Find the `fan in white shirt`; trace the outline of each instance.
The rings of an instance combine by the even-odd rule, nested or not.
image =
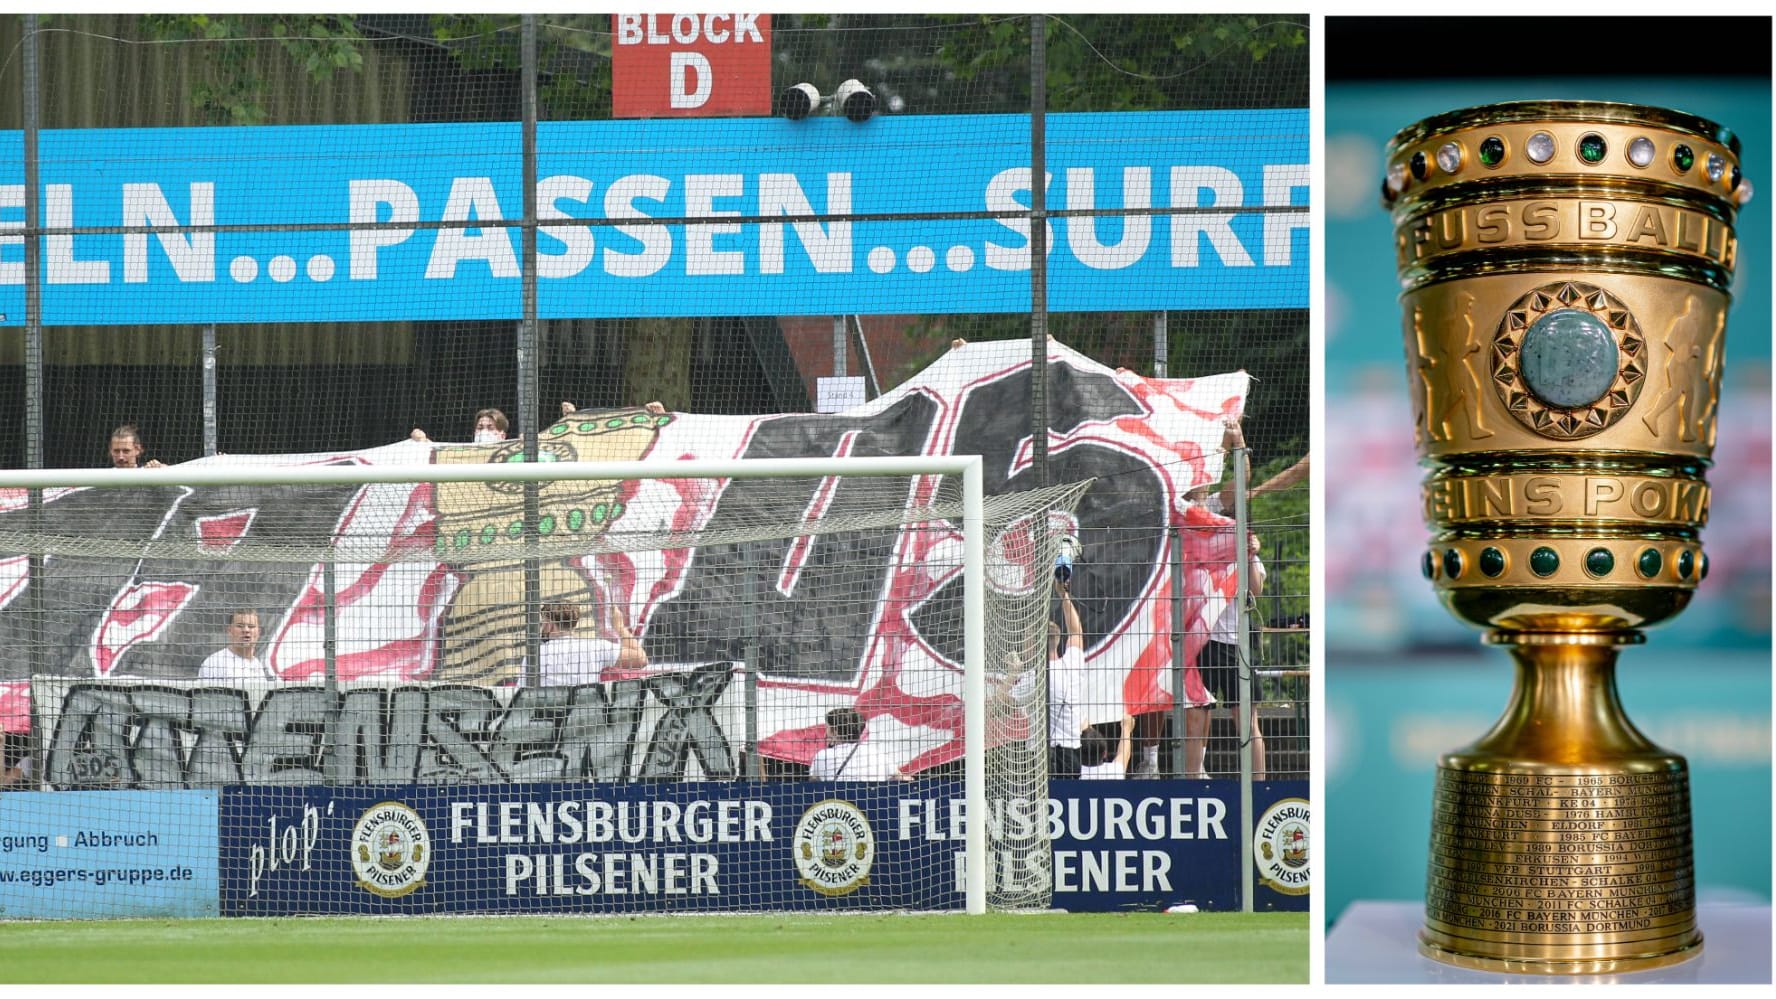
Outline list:
[[[809,777],[814,780],[843,781],[880,781],[905,778],[894,759],[888,754],[886,745],[864,743],[863,738],[864,720],[855,708],[835,708],[826,715],[827,747],[818,752],[810,762]]]
[[[629,628],[627,618],[622,610],[612,607],[609,615],[611,627],[618,638],[617,642],[573,634],[580,621],[580,611],[574,604],[554,603],[542,607],[541,629],[543,640],[540,656],[541,684],[546,685],[571,685],[604,682],[607,670],[617,673],[645,669],[648,664],[647,656],[638,639]]]
[[[257,611],[249,609],[237,609],[230,612],[227,628],[228,646],[212,654],[203,661],[198,672],[198,680],[210,682],[264,681],[276,682],[279,678],[255,652],[260,635],[260,626]]]

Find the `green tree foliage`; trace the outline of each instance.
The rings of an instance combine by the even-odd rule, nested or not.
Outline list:
[[[159,41],[200,40],[215,43],[203,47],[202,76],[191,87],[192,104],[213,124],[254,125],[268,121],[267,99],[268,84],[260,66],[261,46],[267,40],[275,41],[310,79],[327,80],[337,71],[361,71],[364,61],[360,46],[364,39],[357,26],[356,15],[292,14],[144,14],[141,20],[148,36]]]

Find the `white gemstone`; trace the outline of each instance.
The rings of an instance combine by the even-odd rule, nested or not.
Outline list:
[[[1725,170],[1725,160],[1717,154],[1710,153],[1706,162],[1706,171],[1710,181],[1718,181],[1722,176]]]
[[[1752,185],[1750,181],[1742,178],[1741,182],[1735,194],[1738,204],[1743,205],[1748,203],[1752,197]]]
[[[1553,137],[1548,132],[1537,132],[1528,139],[1525,149],[1526,155],[1531,161],[1539,164],[1548,162],[1554,155],[1556,149]]]
[[[1397,194],[1403,190],[1406,182],[1406,167],[1404,163],[1396,162],[1389,167],[1387,178],[1387,183],[1390,191]]]
[[[1637,137],[1630,142],[1627,152],[1628,158],[1634,166],[1644,168],[1651,164],[1655,155],[1655,148],[1653,142],[1645,137]]]
[[[1462,165],[1462,150],[1455,142],[1447,142],[1438,148],[1436,155],[1437,165],[1446,173],[1455,174]]]

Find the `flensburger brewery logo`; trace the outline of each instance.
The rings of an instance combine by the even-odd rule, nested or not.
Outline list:
[[[1282,894],[1299,895],[1307,893],[1311,887],[1310,843],[1311,839],[1311,814],[1309,801],[1299,798],[1283,798],[1272,804],[1261,816],[1254,828],[1253,850],[1261,882]]]
[[[866,816],[850,802],[837,799],[826,799],[811,806],[799,821],[792,838],[792,849],[801,884],[822,895],[837,896],[848,894],[867,883],[875,852],[875,837]]]
[[[421,818],[413,809],[401,803],[389,801],[376,804],[367,809],[354,826],[351,838],[351,861],[359,885],[367,891],[386,898],[402,897],[422,887],[431,856],[429,832]]]

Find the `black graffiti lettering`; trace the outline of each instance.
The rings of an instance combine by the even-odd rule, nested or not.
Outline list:
[[[342,693],[328,771],[334,783],[399,783],[412,780],[418,769],[418,758],[426,711],[427,692],[424,688],[404,687],[390,691],[385,689],[354,689]]]
[[[180,730],[189,718],[190,698],[185,691],[160,688],[138,687],[131,690],[131,721],[136,734],[129,756],[132,783],[141,788],[180,787],[184,780],[180,748]]]
[[[50,784],[59,788],[212,787],[232,783],[276,784],[454,782],[560,780],[683,779],[693,753],[705,778],[730,779],[737,775],[734,751],[715,712],[732,681],[734,662],[717,662],[685,672],[606,684],[502,690],[468,686],[357,688],[334,696],[321,687],[278,687],[257,695],[244,689],[155,687],[98,683],[70,685],[63,692],[45,763]],[[649,733],[640,731],[644,718],[658,717]]]
[[[560,748],[560,731],[567,717],[573,692],[570,687],[542,687],[518,689],[498,725],[490,751],[494,766],[511,781],[532,781],[558,779],[566,769],[566,759]]]
[[[312,784],[325,782],[327,771],[324,758],[328,717],[333,703],[327,691],[320,688],[286,688],[269,691],[254,718],[242,761],[244,779],[251,783]]]
[[[586,685],[575,688],[573,705],[561,729],[560,744],[564,762],[564,777],[571,779],[620,780],[628,777],[647,686],[641,681],[631,680],[605,685]]]
[[[242,778],[239,755],[248,733],[249,704],[246,692],[238,689],[203,688],[191,691],[189,723],[194,737],[185,767],[185,782],[192,787],[211,787],[240,782]]]
[[[715,663],[681,674],[665,674],[646,681],[656,697],[666,705],[667,711],[655,727],[639,776],[644,779],[683,778],[690,752],[695,752],[705,775],[714,778],[725,779],[734,777],[736,768],[731,749],[711,710],[732,679],[733,663]]]
[[[427,701],[424,744],[419,754],[418,778],[423,781],[493,781],[503,778],[481,746],[491,733],[493,720],[501,713],[493,691],[484,687],[451,686],[430,689]]]
[[[67,789],[125,786],[129,772],[124,723],[130,712],[129,694],[126,688],[76,684],[65,695],[46,759],[46,778],[52,786]],[[34,710],[39,700],[33,696]]]

